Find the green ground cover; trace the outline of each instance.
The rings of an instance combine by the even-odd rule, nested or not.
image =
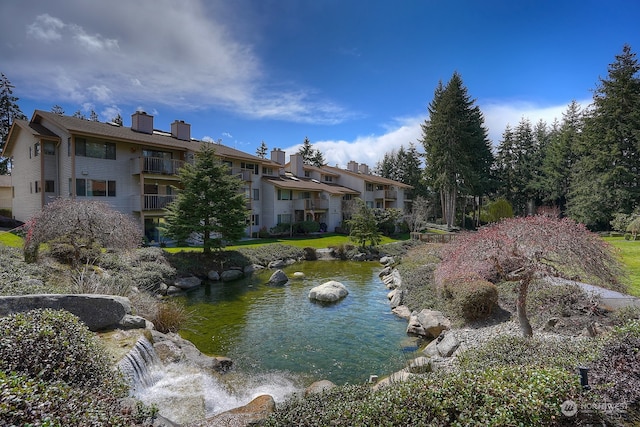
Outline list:
[[[0,231],[0,246],[5,245],[3,246],[16,247],[23,247],[23,239],[20,237],[13,234],[9,232]]]
[[[605,237],[604,240],[611,244],[619,251],[622,262],[626,269],[628,276],[629,294],[636,296],[640,296],[640,241],[626,240],[622,237]]]

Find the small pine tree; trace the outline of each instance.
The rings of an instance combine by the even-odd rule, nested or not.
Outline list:
[[[350,229],[350,238],[362,248],[366,248],[368,242],[371,247],[377,246],[381,240],[381,236],[378,227],[378,222],[372,208],[367,207],[365,203],[362,199],[358,198],[355,201],[355,208],[351,218],[347,223]]]

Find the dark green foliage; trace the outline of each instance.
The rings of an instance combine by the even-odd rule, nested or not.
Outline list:
[[[179,176],[182,187],[175,200],[167,207],[165,233],[180,242],[185,242],[193,234],[200,236],[203,242],[204,253],[209,253],[214,249],[220,249],[228,242],[233,242],[238,240],[243,236],[247,214],[244,195],[241,191],[242,183],[237,177],[229,174],[227,166],[216,156],[214,144],[204,144],[195,157],[195,164],[186,163],[179,171]]]
[[[293,226],[295,231],[298,233],[305,234],[318,232],[320,229],[320,225],[321,224],[316,221],[304,221],[296,223]]]
[[[265,422],[265,426],[295,425],[300,426],[439,426],[462,425],[470,426],[505,425],[552,425],[561,417],[560,404],[565,400],[578,394],[579,384],[577,376],[562,369],[550,368],[502,367],[496,369],[455,373],[447,375],[434,374],[391,386],[376,392],[371,391],[367,386],[345,386],[336,388],[320,395],[312,395],[303,399],[290,401],[282,406]]]
[[[7,140],[9,131],[14,120],[19,119],[26,120],[27,118],[20,109],[17,103],[19,99],[13,95],[13,89],[14,87],[4,73],[0,73],[0,153],[1,153]],[[0,175],[8,174],[8,159],[0,158]]]
[[[101,386],[116,382],[116,377],[110,367],[112,363],[99,346],[94,336],[77,317],[66,311],[58,311],[46,309],[15,314],[0,319],[0,370],[7,372],[13,371],[48,381],[63,381],[71,385],[84,386]]]
[[[497,222],[505,218],[513,218],[513,209],[511,205],[507,200],[503,198],[499,198],[499,199],[490,203],[487,207],[487,212],[486,216],[481,219],[486,222]]]
[[[442,291],[449,308],[447,311],[450,315],[468,322],[488,318],[494,312],[498,305],[498,291],[495,285],[488,281],[469,278],[459,278],[458,280],[447,280]]]
[[[288,235],[292,234],[293,230],[293,225],[289,223],[280,223],[275,226],[270,228],[269,230],[269,234],[273,236],[277,236]]]
[[[0,295],[21,295],[37,293],[57,293],[67,291],[63,288],[60,288],[55,281],[47,281],[50,271],[46,265],[38,264],[26,264],[23,258],[23,254],[20,249],[2,246],[0,246]]]
[[[299,149],[298,154],[302,155],[303,161],[304,164],[311,165],[318,167],[322,167],[325,163],[324,157],[321,151],[313,148],[313,146],[308,137],[305,137],[303,144]]]
[[[417,150],[414,144],[411,142],[406,150],[402,145],[397,151],[393,150],[385,154],[382,160],[378,162],[375,169],[375,173],[380,176],[413,186],[413,188],[405,191],[408,198],[414,200],[419,196],[424,197],[429,194],[429,190],[424,180],[421,155]]]
[[[280,259],[292,259],[299,260],[304,256],[304,252],[302,248],[281,244],[271,244],[254,248],[242,248],[237,251],[249,261],[249,264],[257,264],[265,266],[269,264],[269,262]]]
[[[379,225],[373,209],[369,208],[362,199],[358,198],[355,201],[356,207],[352,215],[350,220],[346,221],[350,230],[350,239],[357,243],[360,248],[366,248],[368,242],[370,247],[376,247],[381,242],[381,236],[378,229]]]

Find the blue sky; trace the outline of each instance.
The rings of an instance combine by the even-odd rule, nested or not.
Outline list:
[[[3,0],[0,4],[0,69],[12,82],[22,110],[29,117],[35,109],[50,110],[55,103],[62,106],[67,114],[94,109],[105,122],[120,113],[129,127],[131,114],[139,108],[155,116],[155,128],[167,130],[176,118],[192,125],[192,138],[221,140],[224,144],[253,154],[263,139],[270,149],[277,147],[293,154],[306,137],[323,152],[330,165],[345,166],[349,159],[375,166],[385,153],[413,142],[420,148],[421,124],[428,116],[427,106],[439,81],[447,82],[456,70],[484,115],[492,143],[497,144],[507,123],[515,126],[522,117],[550,122],[574,99],[587,106],[600,77],[607,76],[607,67],[627,42],[636,53],[640,50],[640,3],[634,0],[442,1],[420,0],[385,1],[327,0],[80,0]]]

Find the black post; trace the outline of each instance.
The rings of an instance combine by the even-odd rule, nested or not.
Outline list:
[[[580,379],[580,383],[583,389],[586,390],[590,390],[590,386],[588,383],[588,372],[589,368],[584,366],[577,369],[579,369]]]

